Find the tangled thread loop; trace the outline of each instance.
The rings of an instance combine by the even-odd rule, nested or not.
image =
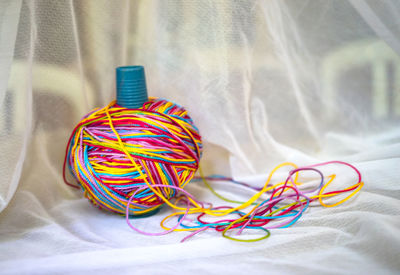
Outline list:
[[[200,176],[194,180],[202,180],[212,193],[230,204],[223,206],[214,206],[210,203],[199,201],[183,188],[193,177],[198,168],[202,150],[201,138],[198,130],[184,108],[165,100],[152,98],[139,109],[127,109],[119,107],[113,102],[101,109],[96,109],[83,118],[74,130],[68,143],[64,165],[64,179],[67,184],[83,189],[86,197],[94,204],[103,209],[126,215],[126,221],[131,228],[140,233],[153,236],[162,235],[172,232],[191,232],[182,241],[186,240],[203,231],[210,230],[221,232],[224,237],[232,240],[246,242],[258,241],[270,237],[270,229],[286,228],[294,224],[314,202],[326,207],[334,207],[348,200],[360,191],[364,184],[359,170],[351,164],[340,161],[330,161],[301,167],[289,162],[280,164],[272,170],[263,186],[259,188],[221,176],[213,176],[205,177],[200,169]],[[159,225],[165,230],[157,233],[145,232],[131,224],[129,215],[148,214],[165,204],[176,210],[164,218]],[[356,183],[343,189],[326,191],[337,175],[332,174],[327,177],[317,168],[332,164],[346,166],[354,170],[357,175]],[[254,194],[246,201],[242,202],[226,198],[218,193],[208,184],[208,181],[226,181],[252,190]],[[320,180],[318,186],[305,187],[298,176],[300,172],[310,172],[318,174]],[[241,239],[226,233],[235,230],[239,236],[245,229],[255,229],[259,233],[252,239]],[[273,184],[272,177],[277,171],[289,167],[287,180]],[[65,173],[67,163],[79,186],[68,183]],[[328,203],[323,200],[339,197],[338,201]],[[176,222],[173,226],[166,225],[173,217]]]

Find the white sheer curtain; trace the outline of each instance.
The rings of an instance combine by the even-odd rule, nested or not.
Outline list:
[[[131,266],[141,265],[143,270],[153,271],[184,259],[182,266],[189,269],[191,258],[172,253],[166,261],[155,267],[144,263],[155,263],[162,250],[144,260],[136,250],[140,248],[151,254],[151,249],[162,243],[165,249],[194,249],[193,259],[207,269],[203,247],[215,244],[214,255],[218,261],[236,262],[235,255],[244,251],[259,261],[252,268],[264,268],[267,263],[275,272],[288,271],[296,272],[291,255],[302,248],[309,259],[303,266],[309,271],[346,272],[345,268],[334,264],[334,260],[351,259],[350,272],[366,261],[359,269],[394,271],[399,268],[396,258],[400,251],[399,233],[400,177],[400,5],[398,1],[337,1],[219,0],[116,1],[96,0],[75,1],[25,0],[1,0],[0,5],[0,195],[0,265],[15,273],[26,271],[29,266],[36,266],[34,272],[55,272],[67,259],[73,262],[71,271],[85,271],[83,257],[95,257],[86,268],[113,268],[112,263],[125,272]],[[351,162],[361,169],[365,180],[365,187],[357,198],[337,209],[306,214],[296,227],[274,233],[275,237],[255,247],[240,247],[220,239],[212,233],[205,233],[190,245],[176,248],[175,242],[183,235],[176,234],[154,239],[131,233],[121,218],[98,212],[77,193],[64,186],[62,178],[62,164],[67,138],[78,120],[93,107],[105,105],[115,97],[114,67],[131,64],[145,65],[149,95],[170,99],[186,107],[201,131],[205,144],[205,154],[202,163],[207,174],[225,174],[260,185],[272,167],[286,160],[302,165],[325,160],[337,159]],[[262,258],[261,248],[289,255],[275,262]],[[137,222],[151,231],[157,231],[160,216]],[[196,195],[215,201],[201,185],[191,184],[190,190]],[[244,199],[246,195],[240,190],[218,185],[221,192]],[[346,169],[335,168],[343,184],[348,184],[353,179]],[[114,253],[121,259],[107,265],[107,257]],[[323,253],[311,254],[319,251],[325,237],[327,250]],[[46,266],[45,256],[52,257],[52,264]],[[337,215],[338,221],[328,215]],[[224,249],[225,244],[233,254]]]

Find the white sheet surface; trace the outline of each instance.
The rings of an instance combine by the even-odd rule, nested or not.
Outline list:
[[[305,274],[395,274],[400,272],[400,45],[400,4],[396,1],[107,1],[18,1],[0,0],[0,185],[0,274],[82,274],[87,272],[134,274]],[[271,231],[270,239],[255,243],[238,243],[223,238],[215,232],[203,232],[184,243],[179,243],[186,233],[174,233],[159,237],[148,237],[133,232],[122,217],[101,211],[89,204],[79,191],[71,190],[62,181],[62,164],[67,138],[80,117],[96,106],[102,106],[114,98],[114,68],[126,64],[143,64],[146,69],[149,94],[170,99],[186,107],[203,134],[205,153],[202,162],[206,174],[226,174],[260,187],[268,172],[280,162],[290,161],[303,165],[334,159],[350,162],[361,170],[365,185],[359,194],[344,204],[334,208],[311,207],[293,227]],[[335,172],[338,176],[334,186],[340,188],[354,184],[355,176],[351,170],[336,165],[322,169],[327,174]],[[218,182],[213,186],[225,196],[242,200],[249,198],[251,192],[230,184]],[[171,211],[166,207],[155,216],[132,221],[140,228],[155,232],[160,230],[159,221]],[[222,205],[201,183],[192,183],[186,188],[198,198]]]

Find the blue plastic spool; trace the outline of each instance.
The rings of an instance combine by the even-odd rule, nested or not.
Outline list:
[[[134,109],[141,108],[144,103],[148,101],[147,89],[146,84],[144,66],[123,66],[116,69],[116,80],[117,102],[118,105],[125,108]]]

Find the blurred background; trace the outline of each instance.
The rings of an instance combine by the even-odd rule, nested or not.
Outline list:
[[[217,274],[236,274],[250,269],[256,273],[296,274],[300,272],[314,274],[398,274],[400,247],[400,187],[400,0],[301,0],[57,0],[0,0],[0,271],[6,274],[79,274],[93,271],[100,273],[182,274],[203,274],[205,270]],[[79,191],[73,190],[63,182],[62,167],[68,138],[77,122],[94,107],[102,107],[115,98],[115,68],[124,65],[141,65],[145,67],[149,95],[169,99],[187,108],[203,137],[204,152],[201,164],[205,174],[222,174],[261,187],[272,168],[287,160],[300,166],[330,160],[347,161],[360,169],[365,184],[362,191],[338,208],[312,207],[292,228],[273,230],[269,240],[250,244],[240,244],[226,240],[214,232],[202,232],[186,243],[178,244],[187,233],[177,232],[161,237],[145,236],[132,231],[121,216],[101,211],[91,205]],[[354,184],[355,172],[343,166],[332,165],[322,168],[323,175],[338,174],[331,189],[342,189]],[[213,182],[214,189],[230,199],[246,201],[253,193],[229,182]],[[150,218],[132,220],[135,226],[148,232],[161,232],[159,222],[173,210],[164,207]],[[200,182],[193,182],[185,188],[198,199],[218,205],[225,204],[217,198]],[[318,174],[303,176],[307,186],[319,183]],[[288,171],[282,169],[272,181],[285,178]]]

